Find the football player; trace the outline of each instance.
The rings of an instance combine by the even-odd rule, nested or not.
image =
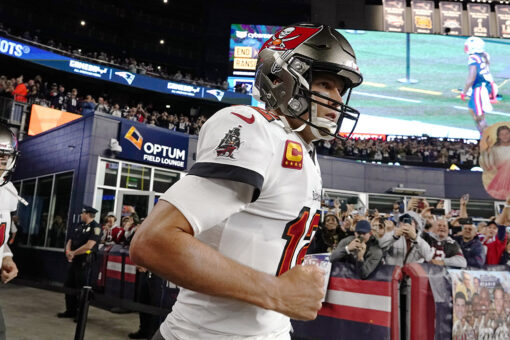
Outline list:
[[[483,40],[477,37],[469,37],[465,43],[464,50],[468,55],[469,74],[464,88],[460,96],[463,101],[471,89],[471,96],[468,105],[470,113],[475,121],[478,130],[482,133],[487,126],[484,113],[488,111],[492,111],[491,101],[496,100],[497,94],[497,86],[494,81],[489,68],[490,60],[489,56],[485,51],[485,44]]]
[[[329,26],[301,24],[285,28],[286,44],[276,44],[273,36],[262,46],[258,57],[255,81],[256,96],[266,104],[267,110],[246,106],[233,106],[220,110],[205,123],[201,131],[197,148],[197,161],[185,176],[164,194],[137,232],[131,244],[131,257],[134,262],[182,287],[171,313],[152,339],[290,339],[290,318],[308,320],[315,319],[324,295],[324,274],[318,267],[300,265],[320,220],[322,183],[313,141],[335,139],[343,121],[350,120],[355,125],[360,113],[347,105],[351,89],[363,82],[353,50],[344,37]]]
[[[18,156],[17,144],[17,140],[15,136],[8,127],[0,123],[0,259],[1,263],[0,274],[2,283],[6,283],[17,276],[18,270],[16,265],[12,258],[13,255],[7,244],[9,237],[9,232],[11,224],[11,213],[17,209],[18,197],[16,188],[10,181],[10,176],[14,170]],[[1,308],[0,309],[0,339],[5,339],[5,326],[3,323],[3,318]]]

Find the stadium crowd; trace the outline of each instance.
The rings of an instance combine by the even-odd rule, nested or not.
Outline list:
[[[331,156],[357,160],[386,163],[405,162],[411,164],[424,165],[429,166],[433,165],[445,167],[455,164],[461,168],[469,169],[478,165],[479,150],[478,143],[469,140],[423,137],[384,136],[386,137],[380,137],[363,139],[359,138],[343,139],[338,139],[333,142],[320,142],[317,153]]]
[[[457,217],[445,212],[443,200],[433,207],[424,198],[410,198],[405,210],[402,202],[396,200],[391,210],[384,212],[370,209],[363,212],[355,209],[354,205],[346,205],[343,211],[339,201],[335,200],[332,207],[325,207],[327,213],[309,249],[309,253],[332,253],[334,260],[343,258],[337,253],[347,246],[350,250],[342,255],[360,251],[364,242],[369,249],[369,240],[382,251],[372,270],[380,263],[399,265],[412,262],[429,262],[438,265],[463,268],[468,267],[481,268],[486,265],[507,264],[510,258],[510,243],[506,230],[510,225],[510,196],[506,199],[506,204],[501,213],[486,221],[481,221],[477,224],[469,217],[467,207],[470,195],[464,195],[460,200],[460,209]],[[369,235],[366,239],[360,240],[359,236]],[[342,241],[351,236],[348,244]]]
[[[90,94],[80,97],[77,89],[66,90],[66,86],[62,84],[44,82],[41,76],[37,75],[32,79],[25,80],[23,74],[16,78],[9,78],[3,75],[0,78],[0,96],[11,98],[19,102],[26,103],[29,105],[36,104],[73,113],[85,115],[96,113],[110,114],[114,116],[123,118],[165,128],[176,131],[194,135],[197,135],[206,119],[205,115],[199,115],[198,109],[192,107],[188,113],[171,114],[164,110],[161,111],[154,108],[150,105],[145,106],[143,103],[138,103],[135,107],[108,101],[107,96],[94,98]]]
[[[56,53],[95,63],[126,70],[132,73],[142,74],[174,81],[187,83],[194,85],[211,87],[226,90],[228,89],[228,82],[219,78],[214,80],[208,78],[200,75],[196,75],[189,71],[180,70],[171,65],[156,65],[150,61],[141,61],[129,56],[118,56],[110,55],[103,51],[99,52],[95,51],[86,51],[75,46],[67,45],[61,42],[55,41],[51,38],[45,39],[40,38],[42,32],[38,31],[33,33],[26,31],[22,34],[18,34],[11,32],[10,28],[5,28],[0,22],[0,32],[16,39],[22,40],[28,43],[36,45],[40,48],[52,51]]]

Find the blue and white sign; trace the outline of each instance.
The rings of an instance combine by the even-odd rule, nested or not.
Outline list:
[[[120,128],[119,142],[123,151],[119,153],[118,157],[159,166],[183,170],[186,169],[189,135],[179,133],[156,127],[149,126],[135,122],[131,122],[127,123],[123,121]]]
[[[104,80],[148,90],[169,94],[232,104],[251,104],[251,97],[248,95],[215,89],[183,83],[174,82],[141,74],[135,74],[119,69],[108,67],[103,65],[95,64],[72,58],[44,50],[33,46],[10,40],[0,36],[0,54],[29,61],[41,65],[75,74]]]

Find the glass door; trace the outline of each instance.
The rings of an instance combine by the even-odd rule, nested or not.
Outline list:
[[[127,191],[119,190],[118,193],[116,203],[116,213],[117,221],[121,221],[122,217],[130,214],[134,211],[140,219],[145,218],[150,212],[154,206],[155,200],[155,193],[151,192],[139,192]]]

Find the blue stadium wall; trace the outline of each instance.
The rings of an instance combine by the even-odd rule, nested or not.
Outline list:
[[[13,180],[25,179],[65,171],[74,171],[72,196],[68,221],[77,221],[83,204],[92,205],[98,156],[113,158],[109,150],[110,138],[119,138],[119,127],[122,120],[109,115],[95,114],[77,120],[25,140],[20,143],[21,156]],[[473,199],[490,200],[483,187],[480,172],[450,171],[442,169],[402,166],[398,167],[363,163],[324,156],[319,156],[324,188],[373,193],[384,193],[390,188],[402,183],[405,187],[425,189],[427,197],[458,198],[468,191]],[[45,281],[63,282],[68,265],[62,250],[58,251],[41,248],[18,247],[15,251],[15,256],[20,268],[20,277]],[[187,165],[188,169],[195,163],[197,137],[190,137],[188,143],[188,156]],[[164,130],[170,140],[175,132]]]

